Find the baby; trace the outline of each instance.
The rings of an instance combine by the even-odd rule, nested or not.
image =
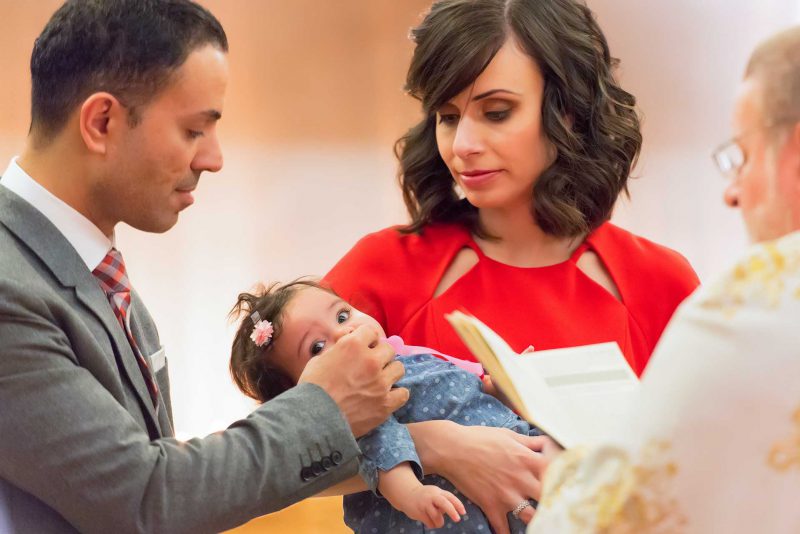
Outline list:
[[[450,482],[435,475],[423,476],[422,467],[406,424],[435,419],[448,419],[463,425],[480,425],[508,428],[523,434],[536,435],[541,433],[521,419],[494,397],[482,392],[481,365],[456,359],[425,348],[406,346],[399,337],[394,336],[387,340],[394,348],[405,368],[405,375],[396,386],[409,388],[410,400],[384,423],[359,440],[362,456],[359,471],[371,490],[344,497],[345,523],[356,532],[395,532],[409,534],[443,527],[448,518],[454,522],[462,522],[461,529],[471,532],[490,532],[488,522],[480,509],[468,500],[462,502]],[[246,315],[239,327],[233,343],[230,367],[234,381],[245,394],[261,402],[270,400],[295,385],[309,359],[321,354],[341,337],[364,325],[373,328],[385,337],[383,330],[376,320],[352,307],[331,291],[311,281],[298,281],[285,285],[275,284],[258,294],[241,293],[232,312],[234,316]],[[508,514],[512,532],[524,532],[525,524]]]

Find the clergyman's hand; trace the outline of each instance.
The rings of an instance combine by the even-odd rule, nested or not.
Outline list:
[[[314,383],[326,391],[337,404],[348,422],[355,437],[361,437],[387,419],[390,414],[406,403],[409,394],[406,388],[392,388],[393,384],[404,375],[403,365],[394,359],[395,354],[391,346],[381,340],[380,333],[368,326],[360,326],[351,333],[340,338],[334,345],[319,356],[311,359],[300,376],[298,382]]]

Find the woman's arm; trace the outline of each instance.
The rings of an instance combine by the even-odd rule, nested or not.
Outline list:
[[[530,498],[538,499],[541,491],[540,479],[549,461],[542,451],[552,446],[552,440],[544,436],[531,437],[518,434],[508,429],[477,426],[462,426],[446,420],[408,424],[408,428],[414,440],[417,452],[426,473],[436,473],[449,480],[468,498],[481,508],[497,534],[510,534],[506,514],[511,511],[521,502]],[[520,518],[527,523],[533,518],[534,508],[528,507],[520,514]]]

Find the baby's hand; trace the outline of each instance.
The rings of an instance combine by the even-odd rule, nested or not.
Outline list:
[[[412,519],[420,521],[428,528],[441,528],[444,524],[444,513],[455,522],[459,522],[462,515],[466,513],[464,506],[460,500],[450,492],[433,485],[420,485],[412,490],[405,500],[405,505],[401,510]]]

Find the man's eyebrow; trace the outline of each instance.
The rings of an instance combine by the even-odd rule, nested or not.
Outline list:
[[[477,101],[488,97],[493,95],[497,93],[507,93],[519,96],[522,94],[517,92],[515,92],[507,89],[499,88],[498,89],[494,89],[475,95],[472,99],[472,101]]]
[[[204,118],[209,122],[215,122],[221,119],[222,115],[220,111],[213,109],[209,109],[197,113],[196,116]]]

